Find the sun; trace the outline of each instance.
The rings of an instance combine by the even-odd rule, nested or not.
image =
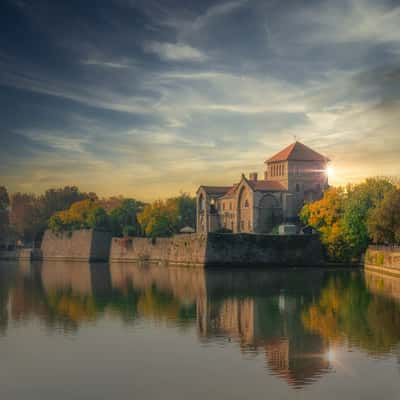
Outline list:
[[[334,168],[332,166],[328,166],[325,171],[326,175],[329,177],[335,176],[334,175]]]

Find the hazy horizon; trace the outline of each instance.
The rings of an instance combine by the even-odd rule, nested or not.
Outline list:
[[[98,1],[95,5],[74,0],[68,2],[5,0],[0,7],[0,134],[1,182],[10,192],[21,191],[40,193],[51,187],[76,185],[83,191],[94,191],[100,196],[125,195],[147,201],[176,195],[181,191],[194,194],[199,185],[230,185],[239,181],[241,174],[256,171],[262,176],[266,159],[293,142],[294,138],[330,158],[335,174],[329,179],[332,185],[358,182],[369,176],[400,176],[400,138],[398,126],[400,117],[400,3],[396,1],[377,2],[364,0],[330,1],[178,1],[128,0]]]

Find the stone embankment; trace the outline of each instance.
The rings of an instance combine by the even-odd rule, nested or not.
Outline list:
[[[71,232],[54,233],[49,230],[46,231],[43,239],[41,249],[43,260],[62,260],[85,261],[107,261],[109,258],[111,238],[111,233],[107,232],[89,229],[84,229]]]
[[[369,246],[366,252],[365,257],[365,268],[369,270],[386,273],[392,275],[400,276],[400,246]]]
[[[144,261],[166,262],[174,264],[209,266],[225,266],[229,265],[246,266],[250,265],[257,266],[317,266],[324,265],[322,247],[317,236],[311,235],[301,235],[286,236],[243,234],[210,234],[206,235],[196,234],[184,234],[169,238],[158,238],[154,239],[144,238],[112,238],[110,257],[111,262]]]
[[[111,238],[111,233],[88,229],[71,232],[66,232],[57,234],[46,230],[42,243],[41,249],[26,249],[16,254],[14,259],[72,260],[89,262],[98,261],[125,262],[141,262],[145,261],[193,266],[278,266],[307,267],[324,265],[322,246],[317,236],[311,235],[289,235],[285,236],[273,235],[238,234],[183,234],[168,238],[144,238],[140,237],[124,238]]]

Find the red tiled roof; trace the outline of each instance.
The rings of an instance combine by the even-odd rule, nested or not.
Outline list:
[[[248,182],[253,189],[253,190],[258,191],[285,191],[287,190],[280,182],[267,180],[260,180],[254,181],[248,180]]]
[[[293,161],[329,161],[328,158],[315,151],[303,144],[299,142],[295,142],[276,154],[264,162],[272,162],[292,160]]]

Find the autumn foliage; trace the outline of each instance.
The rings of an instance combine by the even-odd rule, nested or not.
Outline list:
[[[359,259],[366,249],[371,240],[386,242],[396,240],[396,233],[388,234],[400,228],[399,206],[395,204],[398,197],[396,187],[386,179],[371,178],[357,185],[350,185],[345,188],[331,188],[327,190],[321,200],[306,204],[301,211],[300,218],[304,224],[312,226],[318,231],[329,258],[333,260],[348,261]]]

